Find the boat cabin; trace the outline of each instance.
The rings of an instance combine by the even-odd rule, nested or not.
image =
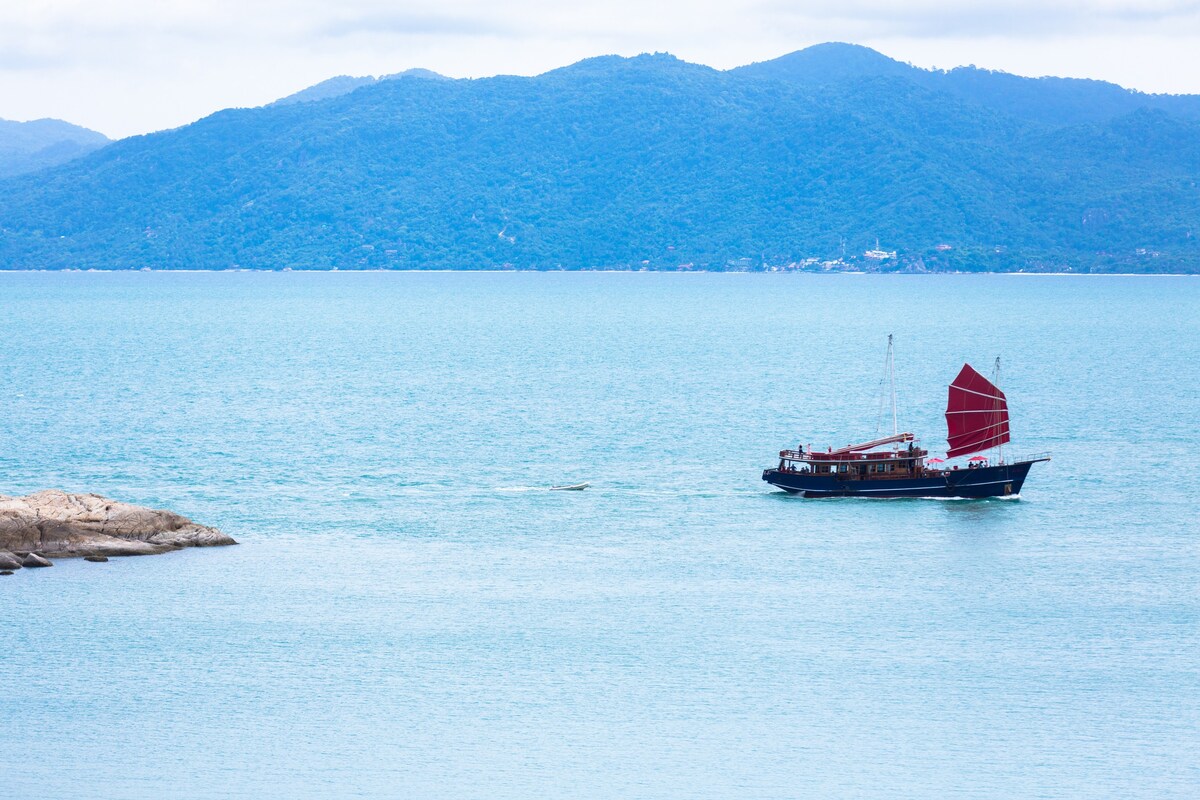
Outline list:
[[[923,461],[928,452],[916,446],[913,434],[903,433],[881,439],[824,452],[805,450],[802,445],[798,450],[784,450],[780,452],[779,471],[787,473],[806,473],[831,476],[844,480],[880,480],[918,477],[930,474]],[[890,444],[907,444],[907,447],[884,450],[875,450]]]

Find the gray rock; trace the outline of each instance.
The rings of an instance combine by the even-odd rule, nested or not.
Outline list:
[[[34,568],[49,567],[54,565],[48,559],[37,553],[30,553],[22,560],[22,566],[26,568]]]
[[[96,555],[90,555],[83,557],[86,562],[101,563],[108,562],[109,560],[106,556]]]
[[[21,568],[21,559],[13,553],[6,550],[0,550],[0,569],[7,570],[15,570]]]
[[[14,574],[14,571],[10,570],[0,570],[0,576],[5,576]]]
[[[151,509],[115,501],[93,494],[69,494],[55,489],[21,497],[0,497],[0,550],[19,552],[36,552],[52,557],[114,556],[157,554],[186,547],[229,545],[236,544],[235,540],[214,528],[197,524],[186,518],[169,511]]]

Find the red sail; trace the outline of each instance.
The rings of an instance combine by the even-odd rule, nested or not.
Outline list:
[[[947,456],[951,458],[988,449],[1010,441],[1007,403],[1004,393],[969,365],[965,365],[950,386],[946,414],[949,448]]]

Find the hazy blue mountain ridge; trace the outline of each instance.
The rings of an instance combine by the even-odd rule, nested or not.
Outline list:
[[[0,268],[567,268],[757,268],[836,258],[871,269],[1041,269],[1189,271],[1198,265],[1200,126],[1185,113],[1140,107],[1100,119],[1055,126],[1047,114],[1013,114],[986,92],[980,100],[910,76],[914,68],[856,49],[819,47],[827,78],[796,80],[797,55],[725,73],[661,55],[594,58],[532,78],[378,81],[324,100],[221,112],[180,129],[121,141],[78,161],[0,187]],[[877,242],[896,259],[852,260]],[[855,63],[835,63],[848,52]]]
[[[415,68],[396,73],[377,77],[371,76],[358,77],[345,75],[330,78],[275,101],[268,105],[284,105],[303,102],[313,102],[343,95],[365,86],[371,85],[380,81],[401,78],[420,78],[438,80],[449,80],[448,78],[430,70]]]
[[[1156,95],[1129,90],[1114,84],[1098,80],[1051,77],[1031,78],[974,67],[959,67],[949,70],[926,70],[894,60],[869,48],[846,43],[828,43],[811,47],[776,59],[736,68],[730,72],[796,82],[816,87],[883,76],[905,78],[935,91],[941,91],[1006,114],[1058,126],[1088,122],[1100,122],[1144,108],[1157,108],[1185,118],[1200,120],[1200,95]]]
[[[77,158],[109,143],[109,139],[100,133],[56,119],[42,119],[25,122],[18,122],[0,119],[0,177],[13,176],[32,172]]]
[[[313,102],[343,95],[363,86],[375,83],[376,79],[370,76],[359,77],[343,75],[333,77],[286,96],[275,101],[271,105],[284,105],[305,102]]]

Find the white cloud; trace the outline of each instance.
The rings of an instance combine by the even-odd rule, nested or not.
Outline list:
[[[987,38],[1006,37],[1025,39],[1069,35],[1156,33],[1165,37],[1200,34],[1200,3],[1195,0],[1010,0],[1006,2],[959,0],[911,0],[901,3],[872,0],[809,0],[801,3],[766,0],[759,7],[764,15],[774,17],[777,22],[801,30],[857,31],[862,36],[905,36],[934,39],[964,36]]]

